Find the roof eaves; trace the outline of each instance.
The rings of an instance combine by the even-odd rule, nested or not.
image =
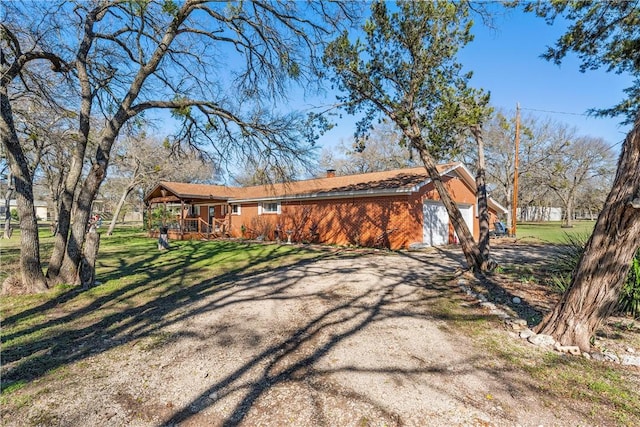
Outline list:
[[[295,200],[318,199],[350,198],[357,197],[393,196],[392,195],[409,193],[413,191],[413,188],[399,188],[395,189],[373,190],[350,191],[342,192],[323,192],[289,195],[277,195],[266,197],[262,197],[238,199],[229,198],[229,202],[234,203],[260,202],[274,200]]]
[[[503,206],[492,198],[490,197],[488,197],[488,203],[492,205],[497,210],[503,211],[501,212],[505,215],[508,211],[508,209]]]

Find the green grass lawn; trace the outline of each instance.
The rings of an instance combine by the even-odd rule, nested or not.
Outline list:
[[[327,254],[289,245],[247,243],[242,241],[170,241],[171,247],[168,251],[157,251],[157,241],[136,230],[119,230],[111,236],[102,235],[97,266],[97,286],[85,291],[73,286],[61,285],[44,294],[17,296],[3,296],[0,300],[0,314],[2,347],[1,364],[8,369],[3,377],[2,388],[11,390],[50,371],[87,356],[82,352],[89,351],[90,345],[76,353],[66,351],[80,342],[100,342],[103,335],[115,338],[134,330],[143,330],[152,326],[154,319],[178,314],[186,304],[212,294],[236,280],[257,272],[276,269]],[[0,253],[2,257],[2,281],[8,272],[18,272],[19,233],[15,233],[11,240],[0,240]],[[42,231],[42,253],[50,253],[53,242],[50,233]]]
[[[85,291],[72,286],[61,285],[44,294],[20,296],[3,296],[0,300],[2,387],[0,405],[16,409],[27,407],[38,386],[44,391],[48,381],[66,375],[70,366],[81,366],[94,354],[120,348],[123,355],[139,340],[145,348],[161,345],[173,336],[156,326],[164,320],[180,318],[188,313],[191,305],[205,298],[216,298],[216,293],[224,289],[233,289],[235,282],[257,273],[271,271],[330,255],[330,251],[315,251],[299,246],[249,243],[241,241],[172,241],[170,251],[158,251],[155,239],[148,238],[140,231],[123,228],[110,237],[102,236],[97,269],[98,286]],[[524,379],[539,391],[544,405],[554,405],[557,399],[572,401],[622,425],[633,425],[640,417],[640,403],[634,382],[625,378],[628,374],[608,365],[593,363],[580,358],[569,359],[551,352],[547,359],[540,360],[517,341],[497,337],[494,327],[502,329],[502,323],[485,321],[469,323],[461,320],[450,324],[483,343],[483,356],[477,368],[507,372]],[[558,242],[567,230],[556,224],[521,224],[518,235],[539,241]],[[10,241],[0,241],[3,276],[8,271],[15,271],[19,253],[19,232]],[[452,311],[451,318],[467,319],[469,309],[458,304],[453,294],[444,308]],[[53,241],[47,230],[41,233],[43,254],[49,255]],[[594,223],[581,223],[570,232],[586,232]],[[601,419],[593,415],[590,420]]]
[[[527,242],[540,243],[550,243],[554,244],[561,243],[565,243],[568,235],[590,236],[596,221],[575,221],[573,228],[563,228],[561,222],[526,222],[517,224],[517,239]]]

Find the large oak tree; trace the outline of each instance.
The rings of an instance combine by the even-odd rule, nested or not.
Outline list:
[[[307,152],[304,142],[314,136],[302,116],[278,113],[291,82],[312,82],[316,69],[319,47],[330,32],[348,22],[347,7],[339,2],[250,1],[233,3],[200,0],[94,1],[82,2],[4,3],[1,44],[2,56],[2,91],[3,143],[8,147],[20,210],[22,237],[33,244],[22,245],[23,282],[33,290],[44,290],[48,284],[75,281],[92,204],[107,173],[112,149],[123,127],[138,116],[157,109],[169,110],[181,126],[173,141],[183,144],[208,144],[214,154],[227,161],[256,156],[300,158]],[[10,93],[39,59],[50,61],[56,71],[64,72],[75,98],[69,102],[77,112],[78,122],[59,205],[59,228],[45,281],[42,274],[38,252],[37,227],[33,210],[32,177],[26,167],[23,145],[13,130]],[[103,125],[92,138],[92,117],[99,117]],[[96,147],[92,155],[87,150],[92,139]],[[82,172],[87,161],[91,165],[87,173]],[[46,75],[40,74],[40,81],[47,80]]]

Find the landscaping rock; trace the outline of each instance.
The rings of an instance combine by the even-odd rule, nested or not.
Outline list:
[[[520,330],[519,337],[522,339],[527,339],[536,334],[531,330],[532,329],[527,328],[521,331]]]
[[[610,351],[605,351],[601,354],[603,354],[605,361],[608,361],[616,363],[620,363],[620,358],[614,353]]]
[[[519,304],[523,301],[518,297],[513,297],[512,302],[515,304]]]
[[[481,305],[484,308],[490,310],[496,310],[497,307],[493,303],[489,302],[481,302],[480,306]]]
[[[535,334],[526,339],[531,343],[538,346],[549,347],[553,347],[556,343],[554,339],[550,335],[542,334]]]
[[[555,347],[554,347],[557,351],[578,356],[581,355],[581,351],[579,347],[575,346],[563,346],[558,343],[556,343]]]
[[[502,320],[506,320],[511,318],[511,316],[505,312],[501,310],[497,310],[495,314]]]
[[[640,366],[640,356],[624,355],[623,355],[620,362],[622,365],[633,366]]]

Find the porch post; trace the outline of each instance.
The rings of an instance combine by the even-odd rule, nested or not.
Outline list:
[[[147,230],[150,235],[151,232],[151,224],[152,226],[151,217],[152,213],[151,208],[151,203],[144,203],[144,210],[146,214],[147,220]]]
[[[179,226],[180,240],[183,240],[183,234],[184,210],[184,201],[185,200],[181,199],[180,217],[179,220]]]

